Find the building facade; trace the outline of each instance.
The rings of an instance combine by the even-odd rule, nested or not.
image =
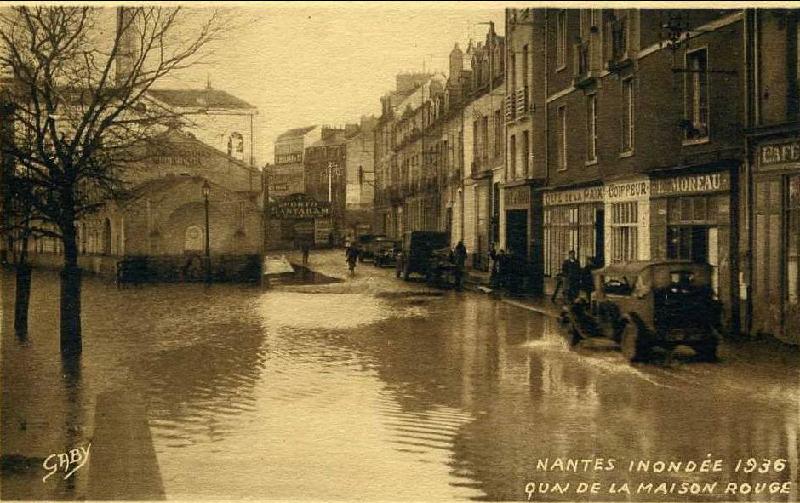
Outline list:
[[[800,89],[798,83],[798,30],[800,26],[797,12],[788,10],[754,9],[743,12],[746,47],[744,58],[748,66],[746,105],[747,164],[741,185],[741,231],[742,281],[740,294],[745,330],[753,334],[767,334],[794,345],[800,344],[800,185]]]
[[[463,201],[461,218],[463,222],[463,241],[469,256],[468,265],[475,269],[488,271],[490,266],[489,251],[499,245],[500,223],[500,186],[505,180],[505,120],[503,116],[505,107],[505,83],[504,79],[505,53],[505,40],[495,32],[494,25],[491,24],[484,43],[472,45],[469,51],[471,73],[469,101],[465,105],[463,112],[465,126],[464,133],[464,161],[466,168],[462,182]]]
[[[345,172],[347,157],[347,148],[345,134],[345,128],[322,127],[320,139],[306,148],[303,157],[305,188],[304,193],[319,202],[327,202],[331,208],[329,217],[315,219],[314,227],[315,243],[337,245],[344,243],[345,238],[346,182]]]
[[[551,292],[562,262],[573,249],[584,266],[658,259],[687,259],[712,265],[715,292],[724,305],[728,324],[735,326],[739,320],[737,194],[739,172],[744,163],[743,42],[742,11],[598,9],[508,9],[506,111],[507,129],[506,182],[504,188],[505,244],[514,253],[525,253],[534,286]]]
[[[274,142],[274,163],[266,165],[263,170],[264,180],[264,197],[269,200],[271,205],[278,204],[291,195],[305,193],[305,168],[303,162],[305,148],[321,139],[321,127],[317,125],[291,129],[279,135]],[[271,218],[267,213],[265,226],[267,249],[284,249],[297,246],[299,241],[314,241],[314,221],[308,222],[303,219],[299,222],[293,218]]]

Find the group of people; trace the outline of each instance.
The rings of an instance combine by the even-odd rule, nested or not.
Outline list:
[[[570,250],[567,257],[562,264],[561,269],[557,276],[557,280],[556,287],[551,297],[551,302],[556,303],[559,292],[562,292],[564,303],[571,304],[579,297],[581,293],[586,293],[587,301],[591,302],[591,296],[594,289],[592,275],[592,271],[600,266],[596,262],[595,257],[588,257],[586,265],[582,267],[576,257],[575,250]]]
[[[498,288],[504,288],[514,292],[519,291],[522,285],[522,272],[525,266],[521,262],[521,258],[512,252],[507,252],[501,248],[498,252],[493,246],[489,253],[489,257],[491,261],[490,280],[493,287]]]

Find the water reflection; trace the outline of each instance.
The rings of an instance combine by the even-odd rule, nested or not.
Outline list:
[[[555,320],[477,295],[450,293],[434,295],[412,286],[394,293],[381,279],[269,290],[227,286],[171,285],[122,290],[88,279],[84,291],[85,344],[82,360],[60,364],[56,326],[57,282],[54,276],[35,275],[30,339],[23,345],[8,333],[8,317],[2,317],[2,454],[21,453],[34,459],[92,438],[95,396],[120,387],[145,398],[159,466],[168,497],[183,499],[213,498],[324,499],[527,499],[525,484],[536,481],[637,481],[642,477],[621,472],[537,473],[538,459],[572,458],[659,459],[704,459],[707,454],[728,460],[752,456],[789,459],[790,469],[774,478],[797,481],[798,392],[786,385],[798,380],[797,362],[727,354],[725,364],[664,367],[630,366],[618,356],[572,352]],[[79,477],[72,486],[32,484],[41,474],[3,475],[3,497],[48,498],[80,497],[86,492]],[[671,500],[675,497],[617,495],[611,500]],[[663,474],[658,480],[687,481],[694,476]],[[572,500],[575,496],[537,495],[536,500]],[[752,480],[727,470],[719,479]],[[785,495],[759,499],[790,500]]]

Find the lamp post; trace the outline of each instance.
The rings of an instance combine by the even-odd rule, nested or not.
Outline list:
[[[211,283],[211,271],[210,248],[209,223],[209,200],[210,186],[207,180],[204,180],[202,187],[202,193],[204,200],[205,224],[205,279],[206,283]]]

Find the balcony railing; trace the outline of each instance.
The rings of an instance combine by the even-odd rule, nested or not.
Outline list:
[[[512,89],[511,93],[506,96],[505,101],[505,117],[507,122],[515,120],[516,114],[516,92]]]
[[[529,110],[529,88],[526,86],[517,90],[516,91],[515,101],[516,103],[516,116],[519,118],[526,116]]]

